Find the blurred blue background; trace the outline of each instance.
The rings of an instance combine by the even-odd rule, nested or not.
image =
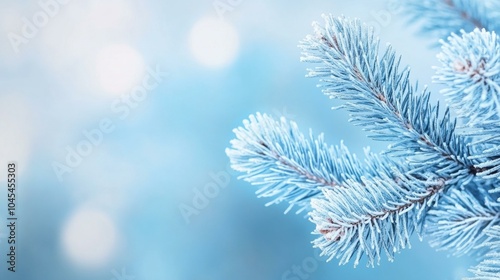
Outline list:
[[[315,87],[316,81],[304,78],[306,65],[299,62],[298,42],[312,31],[311,22],[321,20],[321,13],[358,17],[374,26],[383,43],[390,41],[421,84],[430,84],[437,51],[430,46],[436,41],[416,35],[416,27],[408,27],[395,1],[273,1],[255,0],[161,1],[103,0],[71,1],[42,0],[38,1],[1,1],[0,6],[0,128],[2,132],[0,139],[0,183],[0,279],[207,280],[244,279],[459,279],[465,275],[473,259],[448,257],[446,252],[437,252],[416,238],[411,249],[403,251],[393,264],[385,261],[375,268],[339,266],[335,262],[325,263],[311,246],[313,225],[300,215],[283,215],[286,205],[265,207],[266,200],[255,198],[255,188],[240,180],[229,169],[224,150],[233,136],[232,131],[250,114],[260,111],[295,120],[304,131],[324,132],[329,143],[338,144],[342,140],[358,155],[366,145],[379,152],[386,145],[368,140],[361,129],[349,126],[347,112],[329,110],[334,104]],[[18,162],[17,251],[16,273],[7,272],[7,217],[6,164],[9,160]],[[430,85],[436,99],[440,98],[437,86]],[[203,199],[200,194],[208,191],[210,198]],[[301,273],[294,272],[294,266],[301,268]]]

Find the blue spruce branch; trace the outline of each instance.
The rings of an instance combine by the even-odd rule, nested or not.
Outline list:
[[[449,0],[421,1],[405,0],[416,19],[426,14],[431,20],[423,24],[424,30],[448,38],[443,44],[434,80],[445,85],[443,93],[451,107],[441,112],[439,104],[430,104],[430,93],[427,89],[419,90],[417,84],[411,81],[409,67],[403,68],[391,45],[381,48],[372,30],[357,20],[324,16],[325,25],[314,24],[315,32],[300,43],[303,52],[302,61],[315,64],[308,77],[318,77],[324,94],[343,103],[340,107],[351,114],[350,122],[365,129],[372,139],[389,142],[389,147],[381,154],[366,152],[364,161],[358,160],[344,145],[330,146],[325,143],[323,135],[302,134],[295,123],[282,118],[278,120],[264,114],[251,115],[240,128],[234,130],[236,137],[226,151],[233,168],[243,173],[241,178],[259,187],[258,196],[272,198],[268,204],[289,203],[286,212],[297,206],[297,213],[309,210],[309,220],[316,225],[314,246],[320,248],[328,260],[337,259],[341,265],[353,261],[356,267],[364,256],[369,266],[379,263],[384,253],[391,262],[396,253],[410,246],[410,237],[414,233],[430,238],[430,245],[439,250],[448,250],[457,255],[469,254],[484,255],[484,261],[470,271],[476,274],[475,279],[500,279],[500,150],[499,94],[500,68],[500,41],[495,32],[498,28],[499,12],[485,13],[494,7],[500,7],[500,0],[474,1]]]
[[[233,168],[246,174],[240,177],[262,187],[256,192],[262,197],[275,197],[269,204],[276,204],[286,200],[290,204],[289,211],[293,205],[299,206],[298,213],[312,205],[311,221],[317,224],[317,233],[321,235],[314,244],[331,257],[342,255],[341,263],[346,263],[357,251],[356,265],[364,253],[368,256],[368,264],[373,265],[376,260],[380,261],[380,251],[384,250],[392,261],[395,252],[408,246],[411,234],[422,225],[421,220],[427,211],[425,209],[434,202],[438,193],[444,189],[444,181],[426,180],[422,177],[412,177],[385,156],[378,156],[367,151],[365,164],[360,163],[347,149],[344,145],[330,147],[324,142],[322,134],[316,138],[311,135],[307,137],[300,133],[296,124],[282,118],[278,121],[266,115],[256,114],[244,122],[244,126],[235,130],[236,138],[231,141],[232,149],[226,149]],[[340,205],[351,206],[339,214],[321,209],[318,205]],[[380,246],[373,247],[373,242],[380,240],[375,237],[387,240]],[[370,208],[363,204],[354,205],[364,200],[370,200]],[[346,243],[358,245],[344,248]],[[341,242],[330,243],[337,239]],[[362,236],[364,230],[368,235]],[[398,223],[395,227],[391,223]]]
[[[426,221],[426,235],[430,237],[430,245],[440,250],[448,250],[453,251],[454,255],[464,255],[478,250],[488,238],[485,230],[500,224],[500,204],[495,201],[490,195],[477,185],[471,183],[467,190],[462,190],[454,189],[441,199],[438,204],[429,211]],[[482,193],[472,193],[477,189],[482,190]]]
[[[323,91],[328,97],[347,101],[342,107],[351,113],[351,122],[372,133],[371,137],[377,140],[389,141],[393,143],[387,153],[404,157],[412,164],[414,173],[422,169],[429,171],[429,166],[435,167],[433,172],[444,179],[459,180],[470,176],[474,172],[474,162],[469,159],[470,153],[466,140],[455,133],[456,121],[451,119],[450,110],[446,110],[443,116],[439,116],[439,105],[429,104],[430,93],[424,89],[423,94],[417,94],[417,87],[412,84],[409,78],[410,72],[409,68],[399,69],[400,60],[389,45],[379,59],[379,41],[374,38],[373,34],[357,20],[352,21],[344,18],[325,17],[326,26],[322,27],[315,22],[315,35],[308,36],[300,46],[303,50],[302,61],[320,64],[316,68],[309,70],[309,77],[319,77]]]
[[[328,255],[330,261],[333,257],[340,259],[340,264],[347,264],[353,257],[355,266],[359,263],[362,256],[366,255],[369,266],[373,266],[375,262],[379,263],[384,251],[390,261],[394,260],[394,255],[402,249],[410,246],[410,237],[414,231],[418,231],[427,212],[429,207],[434,204],[445,185],[444,181],[429,182],[423,182],[408,175],[402,174],[395,170],[390,174],[378,174],[370,178],[363,178],[360,182],[352,180],[347,181],[348,188],[334,189],[323,189],[325,199],[312,199],[312,205],[314,209],[310,214],[310,220],[317,225],[314,233],[321,236],[314,241],[314,245],[322,250],[324,255]]]
[[[436,74],[434,78],[435,82],[444,84],[447,87],[440,92],[448,97],[448,101],[456,110],[457,115],[464,120],[464,126],[479,128],[487,122],[499,122],[499,117],[498,113],[500,109],[500,40],[496,33],[477,29],[470,33],[461,32],[461,36],[454,34],[449,37],[447,42],[441,41],[443,46],[438,58],[442,65],[441,67],[436,67]]]
[[[333,147],[327,145],[324,141],[324,136],[320,135],[316,138],[310,133],[309,137],[304,136],[298,129],[296,123],[288,121],[283,117],[278,121],[267,115],[257,114],[244,121],[244,127],[235,129],[236,139],[231,141],[232,149],[227,149],[226,153],[230,158],[232,166],[235,170],[245,173],[240,178],[261,187],[257,192],[260,197],[276,197],[268,205],[287,201],[290,205],[286,212],[298,205],[298,214],[305,209],[310,209],[310,198],[322,195],[321,188],[341,188],[346,179],[353,178],[359,180],[364,172],[363,168],[355,156],[350,154],[344,145]]]
[[[257,192],[259,197],[275,197],[268,205],[278,204],[284,201],[290,203],[287,213],[294,206],[298,206],[297,214],[305,209],[310,210],[310,202],[311,198],[323,197],[322,189],[333,189],[346,188],[348,179],[361,182],[363,177],[369,174],[377,174],[381,172],[391,174],[396,164],[386,157],[377,156],[366,150],[366,157],[370,159],[363,163],[348,151],[347,147],[342,144],[338,146],[330,146],[324,142],[324,138],[322,134],[315,138],[311,131],[308,137],[300,132],[296,123],[283,118],[276,120],[265,114],[256,113],[244,121],[244,126],[234,130],[236,137],[231,143],[231,148],[225,150],[231,161],[232,168],[243,173],[239,178],[261,187]]]
[[[500,130],[500,39],[494,32],[477,29],[470,33],[461,32],[461,36],[454,34],[448,38],[448,42],[442,41],[442,51],[438,56],[442,66],[436,68],[435,82],[444,84],[446,86],[441,92],[447,97],[449,102],[462,122],[462,126],[467,130],[466,134],[472,135],[475,139],[470,142],[477,152],[470,155],[469,159],[476,162],[475,169],[479,175],[489,178],[498,178],[500,167],[500,153],[499,148]]]
[[[458,34],[462,29],[469,33],[476,28],[483,29],[490,31],[500,31],[497,12],[500,12],[500,4],[498,0],[403,0],[403,6],[409,16],[410,22],[421,22],[421,33],[429,33],[438,38],[445,38],[452,33]]]
[[[484,256],[484,260],[475,267],[470,270],[472,272],[477,276],[467,280],[496,280],[500,279],[500,226],[497,225],[484,231],[488,235],[490,241],[484,244],[483,248],[484,247],[488,248],[491,251]]]

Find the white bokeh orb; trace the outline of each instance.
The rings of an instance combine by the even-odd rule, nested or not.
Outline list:
[[[227,22],[216,18],[202,18],[195,23],[190,32],[189,39],[189,47],[194,58],[200,63],[205,66],[213,68],[219,68],[227,66],[235,60],[239,50],[239,35],[235,28]]]
[[[146,67],[142,55],[129,45],[121,44],[114,44],[103,48],[98,54],[96,60],[96,72],[98,83],[103,90],[109,93],[116,94],[121,94],[131,90],[134,86],[138,85],[145,74]]]
[[[132,30],[140,30],[142,27],[140,15],[131,0],[111,0],[107,1],[97,0],[89,0],[85,1],[72,1],[66,5],[61,5],[59,14],[51,19],[49,23],[30,43],[30,47],[39,47],[40,57],[53,75],[59,75],[63,72],[70,72],[76,81],[87,85],[89,81],[88,76],[95,74],[95,56],[103,46],[111,43],[129,41],[134,38]],[[74,86],[81,87],[79,84]]]
[[[117,234],[115,225],[112,219],[106,213],[86,207],[77,211],[68,219],[63,227],[61,239],[63,250],[71,260],[77,265],[85,267],[99,267],[105,265],[112,257],[117,245]]]

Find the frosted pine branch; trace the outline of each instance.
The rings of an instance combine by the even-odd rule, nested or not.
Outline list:
[[[483,247],[489,248],[490,252],[485,255],[483,261],[475,267],[470,270],[472,272],[477,276],[467,280],[496,280],[500,279],[500,226],[496,226],[486,230],[486,233],[489,237],[491,241],[484,244]]]
[[[467,190],[453,189],[439,201],[438,205],[429,211],[426,221],[426,235],[430,236],[430,245],[440,250],[452,250],[454,255],[462,255],[470,253],[478,249],[488,238],[485,231],[495,225],[500,225],[500,204],[495,201],[488,193],[478,193],[477,190],[481,188],[471,182]]]
[[[375,178],[363,178],[362,182],[350,181],[345,182],[350,187],[345,189],[324,190],[325,199],[312,199],[312,205],[314,209],[311,213],[311,221],[317,225],[314,233],[321,236],[314,241],[314,245],[322,250],[324,255],[328,255],[329,259],[338,258],[341,264],[347,264],[353,257],[355,267],[364,254],[367,258],[367,264],[371,266],[380,262],[381,254],[385,253],[390,261],[394,260],[394,255],[402,249],[410,246],[410,238],[413,232],[418,231],[427,212],[429,207],[433,205],[437,199],[439,193],[445,188],[445,182],[441,180],[424,182],[398,173],[395,180],[393,174],[378,174]]]
[[[355,156],[350,154],[344,145],[334,147],[326,145],[322,134],[316,138],[311,135],[307,137],[300,132],[295,122],[288,121],[283,118],[275,121],[271,116],[258,114],[244,121],[244,126],[234,130],[237,138],[231,141],[232,148],[226,150],[233,168],[244,173],[241,178],[255,185],[261,186],[257,193],[261,197],[275,197],[269,204],[277,204],[286,200],[290,205],[287,212],[295,205],[299,206],[298,212],[309,208],[311,197],[322,196],[321,188],[344,188],[343,182],[348,179],[354,179],[359,180],[365,172],[360,163]],[[382,164],[380,168],[386,168]]]
[[[309,71],[309,77],[319,77],[323,91],[329,97],[346,101],[343,107],[351,113],[351,122],[372,133],[372,138],[391,142],[390,154],[404,157],[413,164],[414,171],[424,168],[435,167],[433,171],[439,176],[445,178],[451,177],[456,178],[466,177],[473,173],[474,163],[468,158],[469,152],[465,139],[455,134],[456,122],[451,118],[450,111],[446,110],[442,117],[439,113],[439,105],[431,105],[429,101],[430,93],[424,90],[422,94],[417,94],[417,87],[412,84],[409,78],[410,72],[408,68],[400,70],[400,60],[389,45],[380,57],[379,54],[379,41],[374,38],[372,31],[358,21],[325,16],[325,27],[315,23],[315,34],[307,37],[300,46],[303,50],[303,61],[320,65]]]
[[[499,11],[500,5],[499,0],[402,0],[402,4],[411,22],[421,22],[421,33],[429,33],[433,35],[437,38],[445,38],[453,33],[458,34],[462,29],[466,32],[472,32],[475,28],[484,29],[491,31],[500,31],[500,26],[497,20],[498,16],[495,12]]]
[[[338,259],[341,265],[354,261],[355,267],[365,258],[369,267],[379,263],[384,254],[391,262],[397,253],[410,246],[410,238],[413,232],[430,239],[430,244],[438,250],[449,250],[456,255],[471,254],[483,256],[483,261],[471,270],[476,276],[470,279],[481,280],[500,279],[500,140],[500,41],[497,35],[500,20],[500,0],[473,1],[457,0],[405,0],[405,5],[412,8],[413,17],[424,18],[423,30],[449,38],[443,44],[435,79],[446,87],[443,91],[453,111],[447,108],[441,112],[439,104],[431,104],[429,90],[418,90],[417,84],[411,81],[409,68],[400,66],[400,59],[390,45],[382,49],[371,29],[357,20],[324,16],[325,24],[314,23],[314,33],[300,43],[303,52],[302,61],[315,64],[308,77],[318,77],[324,93],[331,98],[340,100],[351,116],[350,122],[365,129],[372,139],[389,142],[389,148],[381,154],[365,153],[365,161],[360,161],[343,146],[328,146],[322,136],[306,136],[300,132],[296,124],[283,118],[279,120],[258,113],[243,122],[243,126],[234,130],[236,137],[226,151],[234,169],[243,172],[242,179],[259,186],[258,195],[274,199],[267,205],[288,202],[290,209],[297,205],[298,211],[309,210],[309,219],[316,227],[313,233],[317,236],[313,243],[329,260]]]
[[[449,102],[456,110],[457,114],[464,122],[464,126],[475,128],[482,128],[486,122],[498,122],[500,109],[500,39],[495,32],[489,32],[477,29],[470,33],[466,33],[462,30],[461,36],[454,34],[449,37],[447,41],[441,41],[443,45],[442,52],[437,56],[442,65],[436,68],[435,82],[444,84],[447,87],[441,92],[447,97]]]

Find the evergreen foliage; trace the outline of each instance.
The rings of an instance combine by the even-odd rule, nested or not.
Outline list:
[[[316,225],[314,246],[320,248],[330,261],[335,258],[343,265],[352,260],[356,266],[364,257],[370,267],[379,262],[383,254],[391,261],[397,252],[410,246],[410,236],[415,233],[430,240],[430,245],[439,250],[448,250],[454,255],[476,254],[482,261],[470,271],[476,275],[473,279],[500,279],[500,96],[500,39],[495,32],[500,30],[500,1],[434,0],[404,0],[413,21],[424,17],[422,32],[448,38],[441,40],[442,48],[434,80],[446,86],[442,92],[447,98],[448,105],[442,111],[439,104],[431,104],[429,91],[411,80],[409,68],[401,66],[400,58],[389,44],[383,48],[371,29],[359,21],[342,17],[324,16],[324,24],[314,23],[314,33],[306,37],[299,45],[303,52],[302,61],[312,65],[307,77],[318,78],[324,94],[343,103],[339,108],[349,111],[351,124],[364,128],[373,140],[389,142],[388,148],[379,155],[366,151],[364,161],[358,160],[344,145],[330,146],[325,143],[323,136],[305,135],[300,132],[296,123],[282,118],[277,120],[270,116],[258,113],[245,120],[243,126],[234,130],[236,137],[226,151],[233,168],[243,173],[241,178],[259,187],[258,196],[273,198],[269,204],[289,203],[287,212],[295,206],[298,213],[307,209],[309,220]]]

